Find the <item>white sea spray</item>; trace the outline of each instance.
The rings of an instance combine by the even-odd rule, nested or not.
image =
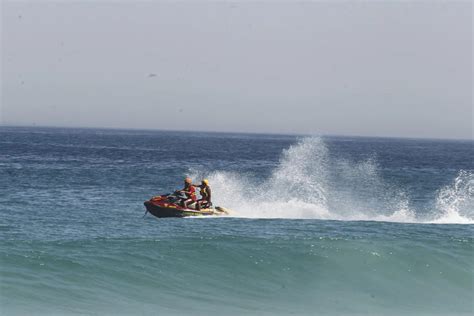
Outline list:
[[[363,220],[405,222],[450,223],[473,223],[473,173],[469,171],[460,171],[453,183],[439,190],[438,196],[434,196],[435,208],[428,217],[417,215],[416,210],[411,204],[405,189],[385,180],[375,156],[359,161],[352,161],[345,158],[331,156],[328,146],[321,137],[306,137],[283,151],[278,165],[267,179],[258,181],[249,175],[223,171],[199,172],[194,170],[193,175],[197,177],[208,176],[213,186],[215,202],[233,210],[233,216],[256,218],[306,218],[344,220]]]

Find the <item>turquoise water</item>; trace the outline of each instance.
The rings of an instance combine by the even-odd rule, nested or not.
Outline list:
[[[474,149],[471,141],[452,141],[327,137],[301,137],[274,135],[202,134],[137,131],[11,128],[1,127],[0,132],[0,312],[5,315],[134,314],[187,315],[469,315],[473,313],[473,219]],[[143,201],[155,194],[168,192],[180,187],[184,175],[210,178],[216,204],[232,208],[232,216],[222,218],[159,219],[144,214]]]

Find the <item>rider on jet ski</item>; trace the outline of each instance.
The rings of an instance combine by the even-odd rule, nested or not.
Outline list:
[[[201,183],[201,185],[192,185],[200,188],[200,191],[201,199],[197,200],[196,205],[196,209],[199,211],[202,207],[206,208],[210,208],[212,206],[211,199],[211,189],[209,185],[209,181],[207,179],[203,179]]]
[[[196,197],[195,189],[192,183],[192,179],[188,177],[186,177],[184,181],[184,188],[181,190],[176,191],[176,193],[180,193],[185,195],[187,197],[181,201],[181,206],[185,208],[188,208],[188,204],[189,205],[195,202],[196,202],[197,198]]]

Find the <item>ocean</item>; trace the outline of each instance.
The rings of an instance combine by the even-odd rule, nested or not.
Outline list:
[[[470,140],[436,140],[322,136],[306,136],[123,130],[2,127],[0,132],[0,315],[473,315],[474,249],[474,142]],[[195,182],[208,177],[212,189],[214,204],[231,209],[231,215],[224,217],[158,219],[146,213],[142,202],[155,195],[171,192],[181,187],[184,176],[191,176]]]

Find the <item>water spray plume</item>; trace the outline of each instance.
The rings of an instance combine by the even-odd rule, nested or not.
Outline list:
[[[219,171],[207,172],[195,172],[195,177],[206,175],[212,184],[216,205],[223,205],[235,211],[233,216],[256,218],[304,218],[346,220],[365,220],[407,222],[462,223],[474,223],[473,185],[474,181],[473,172],[462,170],[452,184],[440,190],[435,203],[436,207],[430,217],[417,216],[416,210],[411,209],[407,194],[403,189],[385,181],[380,173],[380,169],[374,157],[358,162],[331,156],[328,148],[323,139],[319,137],[307,137],[283,151],[278,165],[265,181],[255,181],[252,177],[232,172]]]

